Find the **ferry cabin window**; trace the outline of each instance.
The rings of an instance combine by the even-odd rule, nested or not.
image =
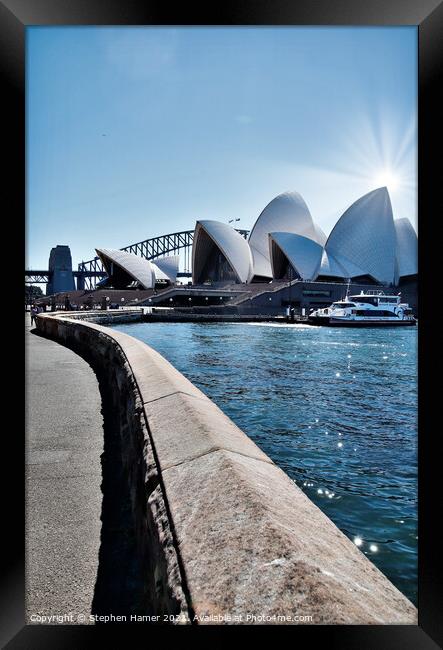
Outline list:
[[[379,302],[380,300],[380,303],[392,304],[396,304],[397,302],[397,298],[395,297],[380,297]]]
[[[358,296],[357,298],[357,302],[367,304],[371,304],[375,306],[379,305],[378,304],[378,297],[370,296]]]
[[[385,310],[377,310],[373,309],[371,310],[353,310],[353,312],[352,313],[358,316],[375,317],[394,317],[395,315],[393,312]]]
[[[386,304],[397,304],[397,297],[371,296],[358,296],[356,299],[357,302],[367,304],[371,304],[376,306],[380,303],[381,304],[385,303]]]
[[[355,307],[355,304],[353,303],[335,303],[334,302],[333,307],[340,308]]]

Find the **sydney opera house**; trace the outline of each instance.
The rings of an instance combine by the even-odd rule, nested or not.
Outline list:
[[[364,195],[347,208],[327,237],[314,221],[302,196],[294,191],[278,195],[264,209],[258,217],[247,239],[227,223],[213,220],[198,220],[195,228],[192,251],[192,277],[194,285],[245,285],[294,280],[317,282],[365,284],[391,286],[417,275],[417,236],[408,218],[394,219],[389,193],[385,186]],[[99,288],[126,288],[153,289],[157,286],[174,285],[178,278],[179,256],[164,257],[151,261],[126,251],[98,248],[96,252],[109,276],[99,284]]]
[[[275,197],[260,213],[251,231],[235,229],[225,222],[210,220],[197,220],[194,232],[186,231],[189,237],[184,256],[186,269],[179,270],[179,250],[170,246],[170,255],[149,260],[128,250],[96,248],[100,268],[94,267],[104,279],[95,284],[96,295],[79,286],[75,292],[70,252],[68,246],[58,246],[51,251],[49,267],[52,273],[47,295],[68,291],[78,304],[87,298],[98,301],[104,294],[111,301],[134,301],[162,307],[225,308],[241,313],[276,314],[289,305],[302,310],[325,306],[343,297],[344,286],[351,282],[353,291],[394,287],[417,311],[418,242],[415,230],[408,218],[394,218],[387,187],[380,187],[361,197],[345,210],[327,236],[314,220],[302,196],[294,191],[285,192]],[[192,283],[188,280],[192,254]]]
[[[385,186],[365,195],[352,204],[340,217],[328,237],[314,221],[304,200],[298,192],[286,192],[275,197],[261,212],[247,240],[228,224],[211,220],[197,221],[194,237],[193,250],[193,284],[226,282],[249,283],[296,279],[307,281],[340,282],[350,280],[356,283],[365,283],[381,285],[397,285],[402,278],[417,275],[417,234],[408,219],[394,219],[389,194]]]

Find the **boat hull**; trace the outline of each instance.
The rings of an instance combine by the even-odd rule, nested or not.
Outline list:
[[[383,327],[416,326],[416,320],[375,320],[377,319],[369,320],[347,320],[328,317],[310,317],[308,320],[310,324],[338,327]]]
[[[329,325],[330,318],[326,316],[309,316],[307,321],[311,324],[320,325]]]

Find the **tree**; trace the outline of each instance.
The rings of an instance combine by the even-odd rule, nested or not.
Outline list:
[[[27,305],[37,298],[41,297],[43,296],[43,292],[41,288],[35,285],[25,285],[25,301]]]

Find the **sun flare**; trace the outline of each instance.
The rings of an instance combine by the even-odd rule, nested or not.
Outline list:
[[[390,170],[386,169],[383,170],[374,177],[374,183],[377,187],[381,187],[386,186],[388,190],[392,192],[398,189],[400,185],[400,180],[398,176]]]

